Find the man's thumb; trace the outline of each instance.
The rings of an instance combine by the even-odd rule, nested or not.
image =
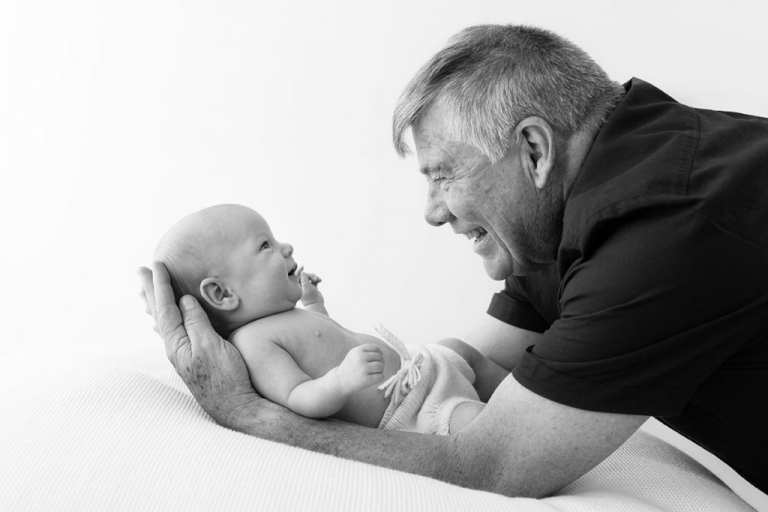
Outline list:
[[[210,322],[208,317],[198,302],[193,296],[186,295],[181,298],[180,303],[183,321],[185,328],[189,331],[190,326],[196,329],[207,326],[210,327]]]

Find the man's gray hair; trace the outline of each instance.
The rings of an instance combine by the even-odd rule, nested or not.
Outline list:
[[[555,131],[568,136],[586,124],[599,128],[624,92],[621,85],[609,79],[606,73],[584,51],[560,36],[539,28],[511,25],[481,25],[467,28],[456,35],[410,81],[397,103],[393,118],[393,141],[398,155],[403,156],[410,151],[404,141],[405,134],[432,105],[441,106],[451,113],[447,120],[450,139],[471,145],[479,149],[493,162],[500,160],[508,149],[510,135],[517,124],[526,117],[539,116],[546,120]]]

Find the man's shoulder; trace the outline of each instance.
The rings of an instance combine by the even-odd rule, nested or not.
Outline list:
[[[696,110],[681,104],[660,90],[642,80],[634,79],[626,85],[627,93],[600,129],[587,156],[571,193],[569,202],[591,211],[596,208],[615,207],[618,203],[640,199],[652,203],[657,196],[677,196],[685,193],[689,172],[696,153],[699,131]]]
[[[761,204],[768,193],[768,180],[763,170],[768,153],[768,120],[752,116],[698,109],[680,103],[659,89],[641,80],[634,79],[627,84],[627,94],[611,114],[596,137],[566,202],[563,234],[566,245],[576,243],[576,239],[591,231],[594,227],[640,214],[646,218],[657,215],[653,212],[682,209],[695,210],[712,218],[727,217],[732,208],[722,208],[721,202]],[[758,214],[759,219],[749,225],[757,225],[766,219]]]

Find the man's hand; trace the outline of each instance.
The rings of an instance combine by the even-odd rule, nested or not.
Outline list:
[[[176,305],[167,270],[162,263],[156,262],[153,267],[154,272],[144,267],[139,269],[142,290],[140,294],[146,305],[146,310],[155,320],[155,330],[164,339],[167,356],[202,408],[220,425],[233,428],[237,421],[238,413],[260,399],[251,384],[246,366],[238,350],[214,331],[206,314],[197,301],[192,296],[186,296],[181,299],[182,312]]]
[[[183,313],[175,306],[167,271],[163,265],[155,264],[154,275],[147,269],[140,270],[143,288],[142,295],[156,321],[156,329],[164,339],[169,359],[204,410],[221,425],[258,437],[324,453],[422,475],[467,487],[513,496],[539,497],[555,492],[584,474],[615,450],[645,421],[647,417],[581,410],[551,401],[532,392],[512,378],[504,379],[480,415],[454,436],[437,436],[370,428],[340,422],[305,418],[259,397],[252,388],[244,362],[236,349],[216,334],[199,304],[190,296],[185,297]]]

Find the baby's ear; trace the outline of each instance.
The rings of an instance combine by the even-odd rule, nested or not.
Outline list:
[[[222,280],[218,278],[208,277],[201,282],[200,287],[200,293],[204,300],[211,306],[216,309],[224,311],[234,311],[239,305],[239,297],[230,291]]]

